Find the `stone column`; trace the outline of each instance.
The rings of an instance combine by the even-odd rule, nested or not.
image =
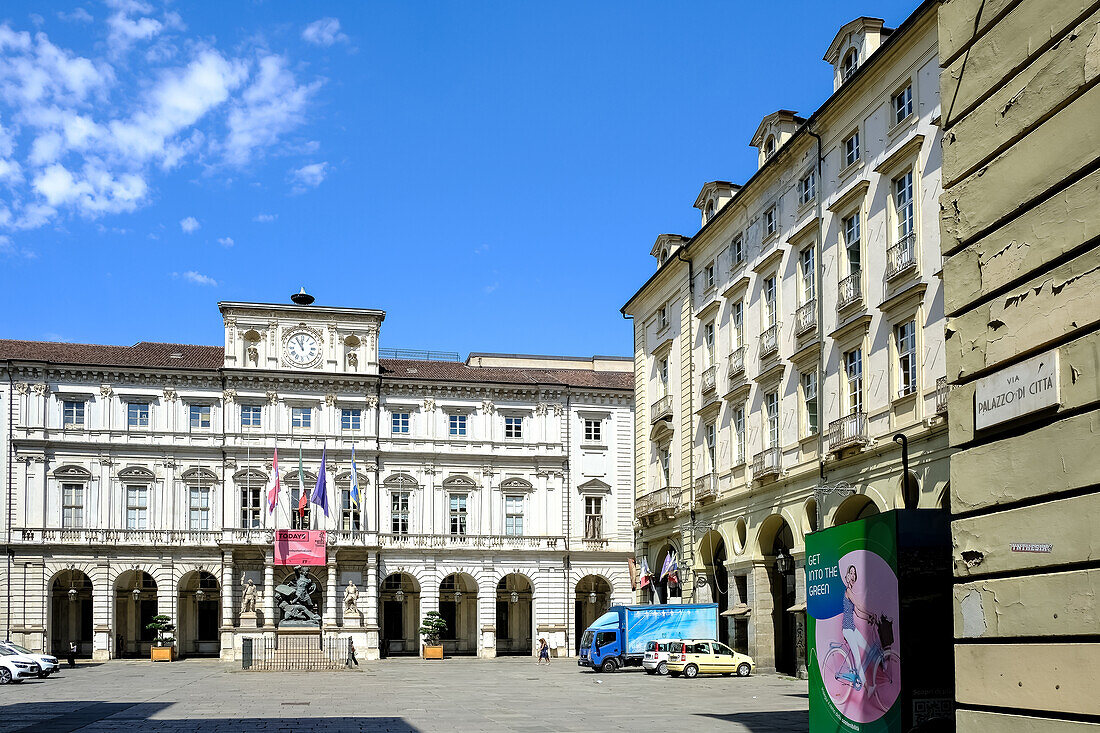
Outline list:
[[[263,624],[265,629],[270,629],[274,627],[275,621],[274,587],[275,587],[274,576],[273,551],[269,549],[265,551],[264,564],[264,576],[262,594],[262,600]]]
[[[342,606],[337,595],[337,566],[335,556],[330,556],[328,560],[325,589],[325,596],[323,612],[323,623],[325,627],[332,627],[336,626],[337,616],[337,608]]]
[[[749,653],[761,670],[774,670],[776,664],[773,614],[774,602],[768,565],[771,559],[767,558],[763,560],[754,561],[748,581],[748,590],[752,612],[749,622]]]
[[[93,599],[93,626],[92,657],[93,661],[104,661],[110,659],[112,655],[112,636],[114,609],[113,579],[109,571],[109,567],[105,564],[99,566],[98,571],[91,575]]]
[[[365,616],[364,620],[367,639],[365,653],[367,661],[379,659],[379,593],[378,564],[377,557],[368,561],[365,582]]]
[[[479,591],[477,603],[479,637],[478,642],[478,656],[482,658],[496,658],[496,652],[496,590],[494,586],[488,591]]]
[[[237,592],[236,588],[233,555],[232,550],[223,550],[221,574],[221,616],[220,643],[221,651],[220,656],[223,661],[230,661],[234,660],[235,634],[233,619],[234,602]]]

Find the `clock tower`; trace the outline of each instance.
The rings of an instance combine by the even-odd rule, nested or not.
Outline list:
[[[218,303],[225,325],[224,364],[225,368],[336,373],[378,374],[378,342],[380,327],[386,315],[380,310],[312,305],[312,299],[296,298],[297,304],[279,304],[231,302]]]

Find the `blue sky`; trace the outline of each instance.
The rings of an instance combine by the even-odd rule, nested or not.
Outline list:
[[[322,304],[385,309],[381,346],[456,351],[629,355],[632,329],[617,310],[655,269],[648,251],[659,232],[694,233],[699,225],[693,200],[706,180],[745,181],[757,164],[749,140],[763,116],[781,107],[811,113],[831,92],[831,70],[821,58],[838,27],[859,14],[876,15],[896,27],[918,2],[793,2],[783,5],[734,2],[419,2],[156,2],[152,0],[52,3],[7,1],[0,8],[0,269],[4,295],[0,337],[127,344],[142,340],[221,344],[218,300],[283,302],[302,285]]]

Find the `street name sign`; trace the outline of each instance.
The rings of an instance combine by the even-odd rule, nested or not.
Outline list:
[[[1059,387],[1058,351],[1052,350],[978,380],[975,390],[975,429],[982,430],[1056,405],[1060,403]]]

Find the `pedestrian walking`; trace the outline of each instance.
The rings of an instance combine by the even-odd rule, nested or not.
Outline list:
[[[545,638],[540,638],[539,645],[540,643],[537,665],[542,665],[543,661],[548,665],[550,664],[549,646]]]
[[[349,667],[354,666],[359,666],[359,664],[356,657],[354,644],[352,639],[349,635],[348,642],[348,657],[345,665]]]
[[[75,642],[70,642],[67,658],[69,668],[75,668],[76,664],[75,658],[77,651],[77,646]]]

